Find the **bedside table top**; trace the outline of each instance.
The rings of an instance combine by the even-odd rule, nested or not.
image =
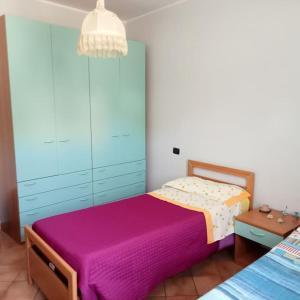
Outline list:
[[[236,217],[235,219],[239,221],[262,229],[284,237],[286,236],[298,226],[300,226],[300,219],[296,220],[296,218],[291,215],[282,216],[282,213],[272,208],[271,214],[275,217],[272,219],[268,219],[267,216],[269,214],[259,212],[259,209],[255,209],[250,211]],[[278,223],[276,219],[281,218],[284,220],[284,223]]]

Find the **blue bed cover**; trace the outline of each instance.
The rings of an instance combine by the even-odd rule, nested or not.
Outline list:
[[[264,299],[277,300],[289,300],[300,299],[300,232],[294,231],[291,235],[261,258],[237,274],[203,296],[198,299],[205,300],[225,300],[229,299],[246,300],[259,300]]]

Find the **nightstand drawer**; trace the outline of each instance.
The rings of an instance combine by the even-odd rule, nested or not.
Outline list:
[[[271,248],[275,246],[283,240],[283,237],[272,233],[250,225],[239,221],[235,221],[235,233],[241,236]]]

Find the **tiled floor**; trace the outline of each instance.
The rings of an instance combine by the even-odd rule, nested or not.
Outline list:
[[[26,270],[25,249],[24,245],[19,245],[12,240],[6,235],[0,232],[0,300],[40,300],[45,299],[39,291],[35,285],[31,286],[27,284],[26,274]]]
[[[233,262],[231,251],[223,251],[212,256],[212,257],[188,270],[174,277],[167,280],[154,290],[147,300],[193,300],[204,294],[208,291],[240,270],[241,268]],[[24,245],[18,245],[7,236],[0,232],[0,300],[43,300],[45,298],[35,285],[31,286],[27,284],[26,277],[26,272],[25,249]]]
[[[190,269],[174,277],[167,280],[153,291],[151,295],[146,300],[193,300],[206,293],[210,290],[236,273],[241,270],[240,266],[234,263],[233,258],[233,253],[227,249],[223,251],[215,254],[206,260],[194,266]]]

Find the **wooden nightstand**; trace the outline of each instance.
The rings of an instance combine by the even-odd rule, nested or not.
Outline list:
[[[276,210],[272,210],[271,214],[274,216],[274,219],[268,219],[267,214],[259,212],[259,208],[235,217],[235,260],[238,264],[246,266],[251,263],[276,245],[284,239],[296,228],[300,225],[300,220],[290,215],[283,216],[282,213]],[[283,219],[285,223],[278,223],[277,220],[279,217]]]

